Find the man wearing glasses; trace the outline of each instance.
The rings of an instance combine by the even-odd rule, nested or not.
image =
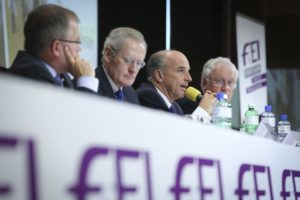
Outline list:
[[[139,104],[139,101],[135,91],[131,86],[132,86],[140,69],[146,65],[144,61],[147,49],[147,45],[143,36],[140,32],[132,28],[126,27],[120,27],[112,30],[111,31],[105,40],[102,52],[102,66],[99,66],[96,70],[96,77],[98,77],[100,82],[98,93],[103,96],[115,99],[121,102],[127,102],[135,104]]]
[[[90,63],[79,57],[80,48],[79,20],[76,14],[72,11],[57,5],[47,4],[38,7],[30,13],[26,20],[24,28],[25,44],[25,51],[19,51],[9,71],[10,73],[35,80],[51,84],[60,87],[74,88],[94,93],[98,91],[99,80],[95,76],[95,72]],[[69,75],[70,74],[74,77],[73,81]]]
[[[220,92],[227,94],[228,98],[228,102],[230,102],[235,89],[238,78],[239,73],[234,64],[228,58],[222,57],[219,57],[210,59],[204,64],[201,76],[201,88],[203,92],[210,91],[215,93]],[[198,104],[187,99],[188,98],[184,98],[177,101],[183,110],[185,114],[189,114],[193,113]],[[205,116],[209,116],[204,110],[198,115]]]

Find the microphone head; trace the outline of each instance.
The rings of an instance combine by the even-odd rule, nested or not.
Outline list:
[[[185,92],[185,96],[189,99],[194,102],[198,102],[200,98],[202,95],[200,91],[193,87],[188,87]]]

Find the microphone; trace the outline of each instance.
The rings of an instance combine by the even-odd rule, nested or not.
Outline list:
[[[193,87],[188,87],[185,92],[185,96],[190,100],[194,102],[195,102],[199,103],[202,97],[203,97],[200,91]]]

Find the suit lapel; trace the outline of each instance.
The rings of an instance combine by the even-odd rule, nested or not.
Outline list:
[[[99,88],[98,93],[104,96],[108,97],[115,98],[115,96],[113,90],[105,73],[102,65],[98,67],[96,71],[97,75],[97,76],[99,79]]]

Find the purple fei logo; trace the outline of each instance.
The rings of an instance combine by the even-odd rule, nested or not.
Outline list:
[[[271,179],[270,168],[266,166],[254,165],[246,164],[242,164],[240,167],[239,171],[238,180],[238,185],[236,191],[235,189],[235,194],[238,198],[238,200],[249,199],[249,197],[254,196],[256,200],[260,200],[260,197],[266,197],[269,193],[269,200],[273,200],[273,195],[272,184]],[[248,184],[245,183],[251,181],[251,183],[254,179],[254,190],[251,188],[247,188]],[[264,179],[265,184],[262,184],[260,181],[258,185],[258,175],[263,176],[265,180]],[[258,187],[263,185],[265,186],[263,187],[268,189],[268,191],[267,191]]]
[[[26,180],[27,184],[26,183],[27,188],[26,189],[27,197],[24,197],[24,199],[32,200],[36,200],[39,199],[38,196],[36,171],[35,148],[35,144],[32,139],[26,140],[21,140],[15,137],[9,137],[1,135],[0,136],[0,150],[11,151],[15,153],[20,153],[16,151],[17,148],[21,148],[25,154],[25,161],[24,165],[27,166],[27,178]],[[0,198],[5,197],[14,196],[15,191],[13,189],[8,183],[4,183],[0,182]]]
[[[220,163],[218,160],[208,159],[190,157],[186,156],[187,157],[182,157],[179,161],[177,166],[175,182],[174,186],[170,188],[170,192],[174,194],[174,200],[180,200],[183,194],[187,194],[191,192],[189,187],[186,187],[182,186],[182,182],[184,171],[187,167],[191,167],[192,166],[197,168],[199,173],[198,175],[199,187],[199,199],[204,200],[212,196],[213,195],[218,196],[218,200],[223,200],[223,189],[221,175]],[[203,172],[204,168],[206,168],[213,169],[217,179],[216,181],[218,184],[211,187],[205,186],[204,184],[207,180],[205,182],[204,178],[205,173]]]
[[[100,146],[93,146],[86,149],[80,159],[79,157],[78,174],[74,176],[74,182],[66,186],[68,195],[72,195],[72,199],[81,200],[87,200],[90,194],[95,194],[101,195],[106,192],[110,197],[113,196],[118,200],[124,200],[131,198],[149,200],[153,200],[149,153],[144,151],[117,148]],[[205,200],[207,199],[224,200],[221,167],[220,161],[215,159],[203,158],[189,156],[185,156],[180,158],[175,168],[174,181],[167,190],[174,200],[186,199],[189,195],[193,196],[197,195],[198,199]],[[25,172],[23,184],[25,188],[20,189],[12,182],[6,179],[5,174],[1,174],[0,179],[0,198],[13,199],[22,192],[25,192],[23,199],[30,200],[39,200],[38,180],[37,176],[38,168],[36,161],[36,144],[31,138],[27,139],[10,136],[6,136],[0,135],[0,150],[11,155],[17,154],[21,153],[21,166],[22,172]],[[237,200],[245,200],[250,199],[257,200],[266,199],[273,200],[273,192],[270,167],[266,166],[244,163],[238,168],[238,176],[236,182],[237,186],[229,193]],[[280,191],[276,191],[276,197],[286,200],[291,199],[300,199],[300,171],[288,169],[284,169],[281,174]],[[96,167],[99,172],[106,174],[111,172],[114,178],[108,181],[105,176],[96,177],[99,182],[90,181],[92,172]],[[113,161],[109,169],[104,167],[102,161]],[[2,160],[3,166],[9,166],[7,160]],[[192,192],[196,185],[199,186],[195,193]],[[193,181],[189,180],[192,175],[194,177]],[[95,165],[96,160],[101,165]],[[132,178],[132,172],[134,172],[134,178]],[[19,168],[15,168],[12,170],[19,170]],[[4,167],[4,172],[8,169]],[[136,181],[137,176],[140,180]]]
[[[282,200],[286,200],[291,198],[287,198],[292,196],[291,193],[294,194],[295,198],[293,199],[297,200],[300,196],[300,184],[297,188],[297,183],[299,184],[300,172],[300,171],[290,170],[284,170],[282,174],[282,189],[280,195],[282,198]],[[293,191],[287,191],[287,186],[289,182],[292,186]],[[296,178],[298,178],[298,183],[296,180]],[[298,187],[298,191],[297,189]]]
[[[249,42],[244,45],[243,47],[243,51],[242,55],[243,59],[243,65],[246,66],[246,65],[254,63],[260,60],[260,47],[259,40],[256,40]]]
[[[150,171],[149,154],[146,152],[142,152],[133,150],[121,149],[114,149],[106,147],[100,147],[96,146],[88,149],[84,154],[81,161],[81,166],[79,167],[79,171],[77,181],[69,188],[69,192],[73,194],[77,200],[86,200],[89,194],[93,193],[97,193],[104,192],[102,186],[98,185],[93,186],[88,184],[87,178],[94,160],[108,159],[115,158],[115,170],[114,174],[116,174],[116,191],[113,192],[117,194],[117,200],[124,200],[127,193],[132,195],[131,196],[138,192],[139,187],[141,190],[141,185],[136,186],[132,185],[126,185],[124,179],[124,171],[122,167],[123,165],[123,161],[130,159],[136,161],[142,161],[144,166],[144,174],[146,181],[143,186],[144,186],[147,194],[143,199],[148,200],[152,200],[152,192],[150,175]],[[103,183],[108,180],[103,179]]]

